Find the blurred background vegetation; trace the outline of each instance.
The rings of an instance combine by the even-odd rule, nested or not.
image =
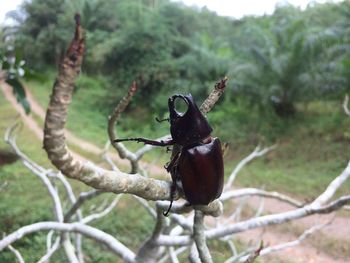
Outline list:
[[[279,143],[279,149],[265,158],[251,165],[243,173],[237,184],[255,186],[263,185],[268,189],[276,189],[307,199],[314,196],[347,164],[350,142],[349,121],[341,110],[342,100],[350,88],[350,2],[320,4],[314,3],[303,10],[287,4],[280,4],[272,15],[244,17],[238,20],[219,16],[205,8],[198,9],[166,0],[151,1],[147,0],[132,1],[122,0],[78,0],[74,1],[32,0],[23,3],[20,9],[7,14],[17,22],[10,26],[3,26],[1,33],[0,55],[3,70],[12,67],[13,76],[8,83],[24,75],[24,82],[42,106],[46,107],[60,58],[72,37],[73,18],[76,11],[81,14],[86,36],[87,47],[82,73],[76,84],[75,95],[68,122],[68,128],[82,138],[92,141],[102,147],[107,139],[106,131],[107,117],[134,79],[140,89],[120,121],[119,134],[125,136],[141,136],[154,138],[168,133],[168,126],[154,121],[154,117],[167,117],[167,98],[175,93],[192,93],[199,104],[204,99],[217,81],[225,76],[229,78],[227,89],[224,96],[207,117],[214,128],[214,134],[230,144],[230,151],[226,157],[226,172],[259,143],[266,144]],[[49,218],[50,211],[43,212],[45,204],[34,198],[33,205],[38,213],[28,216],[28,211],[19,206],[33,193],[22,193],[22,199],[16,194],[19,186],[14,183],[6,193],[12,202],[0,202],[0,229],[8,232],[15,229],[21,224]],[[0,167],[0,175],[10,182],[25,170],[18,163]],[[6,104],[4,99],[0,97],[1,133],[7,127],[15,114]],[[37,160],[49,165],[38,141],[38,147],[30,146],[22,139],[23,148]],[[120,219],[111,222],[111,218],[101,223],[111,234],[124,231]],[[149,224],[151,220],[137,222],[133,227],[141,233],[150,232]],[[19,101],[30,111],[19,84],[12,83]],[[4,256],[0,255],[0,262],[11,262],[9,253]],[[29,187],[34,187],[31,178],[21,177]],[[135,239],[121,241],[135,245]],[[138,218],[138,209],[129,217]],[[44,242],[44,236],[36,235],[40,242]],[[11,64],[8,59],[9,55],[16,58]],[[21,240],[23,246],[30,237]],[[2,142],[0,148],[7,148]],[[19,204],[15,210],[14,203]]]
[[[74,12],[82,14],[82,23],[86,31],[87,49],[82,78],[76,86],[77,93],[89,90],[100,90],[100,97],[91,106],[106,116],[134,79],[138,82],[140,90],[130,110],[138,109],[144,112],[144,123],[149,124],[154,114],[166,115],[166,98],[177,92],[191,92],[198,101],[202,100],[218,79],[228,75],[230,82],[224,99],[211,116],[220,136],[229,141],[235,141],[258,135],[274,140],[284,131],[289,130],[290,119],[297,118],[301,108],[315,101],[339,100],[349,88],[350,58],[349,52],[350,14],[350,5],[348,1],[336,4],[312,4],[304,11],[287,4],[279,5],[272,15],[259,17],[250,16],[237,20],[218,16],[206,8],[196,9],[165,0],[157,1],[125,1],[119,0],[93,1],[81,0],[77,1],[33,0],[23,4],[20,10],[10,12],[8,16],[16,21],[16,25],[5,28],[3,32],[6,41],[2,42],[2,49],[11,44],[25,61],[28,68],[45,75],[55,70],[61,56],[72,35]],[[222,121],[224,116],[231,121]]]

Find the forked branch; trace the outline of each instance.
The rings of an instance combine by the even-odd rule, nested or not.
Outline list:
[[[50,160],[63,174],[69,177],[80,181],[94,188],[107,192],[134,194],[148,200],[170,200],[170,182],[143,177],[139,174],[129,174],[118,171],[112,171],[101,168],[90,162],[76,159],[71,153],[66,144],[64,133],[64,129],[67,116],[68,107],[71,102],[74,82],[79,73],[83,58],[84,46],[84,39],[81,27],[78,19],[76,19],[76,33],[61,63],[58,76],[55,82],[52,95],[49,104],[45,121],[44,136],[44,148],[48,154]],[[110,118],[110,136],[114,136],[113,124],[120,113],[127,105],[136,90],[135,82],[131,87],[128,94],[120,104],[120,106]],[[209,111],[222,93],[224,84],[220,84],[213,92],[216,96],[210,95],[207,100],[207,104],[206,111]],[[218,96],[218,89],[222,91]]]

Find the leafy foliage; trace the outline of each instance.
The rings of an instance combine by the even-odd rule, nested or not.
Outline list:
[[[204,98],[212,86],[219,78],[228,75],[231,81],[225,107],[245,107],[239,111],[249,113],[252,109],[258,113],[275,114],[281,117],[291,117],[295,115],[298,102],[306,103],[325,96],[336,98],[349,88],[349,41],[349,4],[345,2],[338,4],[312,4],[304,11],[287,4],[280,4],[272,16],[254,17],[247,17],[237,20],[217,16],[205,8],[200,9],[187,7],[167,0],[153,1],[133,1],[119,0],[93,1],[83,0],[58,2],[54,0],[35,0],[24,3],[18,12],[9,14],[19,23],[13,28],[15,45],[23,54],[29,66],[39,70],[56,64],[65,45],[71,37],[72,19],[75,12],[82,14],[82,22],[86,33],[87,45],[84,69],[89,75],[102,76],[105,80],[103,86],[106,92],[100,111],[109,112],[133,80],[137,81],[140,90],[135,99],[138,106],[161,115],[166,112],[166,98],[175,93],[192,93],[198,101]]]
[[[339,33],[336,27],[322,28],[308,25],[305,19],[301,17],[301,13],[291,7],[282,7],[276,10],[267,26],[256,25],[252,28],[249,24],[246,30],[255,30],[251,40],[247,42],[246,51],[248,59],[237,61],[231,74],[236,76],[235,91],[247,94],[255,104],[265,107],[271,105],[279,116],[291,116],[296,112],[295,103],[302,101],[309,101],[326,93],[329,89],[329,82],[333,87],[337,86],[339,91],[344,83],[330,66],[342,55],[330,50],[339,43]]]

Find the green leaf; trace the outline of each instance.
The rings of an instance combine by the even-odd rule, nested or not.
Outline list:
[[[10,78],[6,79],[6,83],[7,83],[13,88],[13,92],[16,97],[17,101],[21,104],[27,114],[31,113],[30,112],[30,105],[26,98],[26,95],[25,90],[21,82],[16,78]]]
[[[10,69],[10,65],[8,61],[6,60],[5,59],[2,63],[2,70],[6,70]]]

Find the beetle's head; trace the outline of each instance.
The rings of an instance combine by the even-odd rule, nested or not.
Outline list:
[[[209,136],[212,130],[207,120],[200,111],[195,102],[191,94],[185,95],[178,94],[169,98],[168,103],[169,110],[170,116],[170,131],[173,139],[175,143],[185,146],[198,142]],[[183,113],[179,112],[176,108],[176,100],[182,100],[186,104],[187,108]]]

